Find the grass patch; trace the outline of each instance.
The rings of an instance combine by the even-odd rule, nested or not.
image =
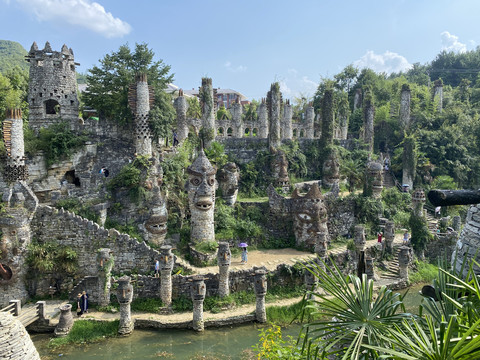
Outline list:
[[[104,322],[84,320],[79,320],[74,322],[74,324],[70,332],[66,337],[51,339],[48,346],[53,348],[69,344],[78,344],[95,342],[106,338],[118,336],[117,335],[119,324],[119,320],[108,322]]]
[[[158,313],[160,309],[160,308],[164,307],[164,305],[161,300],[162,299],[151,298],[147,298],[145,299],[135,299],[131,304],[131,310],[133,311],[137,311],[154,313]]]
[[[272,323],[283,326],[293,323],[301,323],[310,321],[320,319],[320,315],[313,315],[314,309],[312,308],[308,308],[304,309],[304,304],[305,300],[302,300],[292,305],[284,306],[270,306],[266,308],[267,322]]]
[[[414,284],[417,283],[429,283],[433,281],[437,277],[438,273],[438,266],[428,263],[424,262],[420,262],[416,262],[417,271],[410,273],[409,278],[410,283]]]

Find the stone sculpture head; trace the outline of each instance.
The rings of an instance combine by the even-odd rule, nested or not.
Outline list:
[[[191,288],[191,294],[192,300],[198,300],[200,301],[205,299],[206,294],[206,290],[205,281],[204,283],[205,278],[202,276],[194,276],[192,279],[193,282]]]
[[[278,149],[275,154],[272,164],[272,175],[274,179],[274,183],[275,187],[280,187],[284,189],[284,190],[288,190],[290,186],[290,183],[288,175],[288,161],[284,152]]]
[[[355,228],[354,237],[354,241],[357,251],[364,251],[365,249],[366,242],[365,233],[365,229],[363,225],[356,225]]]
[[[261,270],[256,270],[254,276],[254,284],[255,292],[257,296],[265,296],[267,291],[267,286],[266,273],[268,273],[264,270],[260,269]]]
[[[212,166],[202,149],[198,157],[187,169],[189,177],[186,188],[187,188],[190,206],[191,210],[205,212],[214,211],[216,179],[215,181],[216,168]]]
[[[370,161],[367,165],[367,171],[368,183],[370,183],[372,188],[372,195],[375,197],[380,197],[383,187],[383,166],[381,163],[374,161]]]
[[[323,181],[324,185],[329,186],[329,187],[336,183],[338,183],[340,178],[339,171],[340,168],[337,154],[335,151],[331,151],[327,159],[323,165]]]
[[[153,196],[150,202],[150,215],[144,223],[145,230],[147,231],[146,238],[156,244],[160,244],[164,241],[167,231],[167,208],[165,198],[161,192],[159,187],[157,185],[153,190]]]
[[[111,249],[107,248],[102,248],[98,250],[97,255],[97,262],[99,267],[99,271],[103,271],[107,270],[108,265],[112,256],[112,252]]]
[[[174,256],[172,252],[171,253],[172,247],[173,246],[167,245],[162,245],[160,249],[161,254],[159,258],[160,268],[162,270],[172,270],[174,265]]]
[[[294,218],[294,231],[296,238],[296,242],[298,246],[302,246],[313,249],[318,242],[325,242],[328,237],[327,219],[327,211],[323,196],[317,184],[313,184],[307,194],[304,196],[299,195],[297,188],[292,195],[292,210]]]
[[[229,266],[231,263],[231,254],[230,247],[228,242],[219,242],[218,245],[219,245],[218,250],[217,256],[217,260],[219,267],[225,266]]]
[[[126,304],[131,303],[131,302],[133,298],[133,287],[131,283],[130,284],[131,278],[128,276],[124,276],[118,279],[117,298],[119,303],[122,304]]]
[[[232,206],[235,204],[237,198],[238,190],[239,179],[240,177],[239,170],[236,164],[231,162],[226,164],[223,168],[219,170],[217,177],[220,188],[222,192],[222,197],[227,205]]]

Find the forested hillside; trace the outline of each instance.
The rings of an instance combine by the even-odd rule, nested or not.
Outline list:
[[[5,40],[0,40],[0,73],[4,74],[8,71],[13,69],[17,66],[24,70],[28,70],[28,64],[25,60],[25,55],[27,55],[27,51],[17,42]]]

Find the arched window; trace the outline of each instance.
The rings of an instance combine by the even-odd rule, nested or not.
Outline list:
[[[303,138],[304,136],[304,130],[301,130],[300,133],[300,138]]]
[[[245,132],[245,136],[248,137],[250,136],[250,129],[248,128],[246,128],[244,134]]]
[[[56,114],[60,114],[60,104],[55,100],[51,99],[46,101],[45,100],[44,106],[45,104],[45,113],[48,114],[54,115]]]
[[[229,127],[227,130],[227,136],[230,137],[233,135],[233,129]]]
[[[253,128],[253,135],[255,138],[258,134],[258,129],[257,128]]]
[[[296,139],[297,135],[297,129],[293,129],[293,137],[295,137]]]
[[[220,136],[224,136],[224,130],[221,126],[219,129],[218,127],[218,135]]]

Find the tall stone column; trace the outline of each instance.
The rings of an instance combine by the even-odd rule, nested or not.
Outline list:
[[[73,318],[71,310],[73,305],[69,304],[65,304],[59,307],[59,308],[61,312],[58,324],[55,328],[54,333],[56,338],[57,337],[62,337],[67,336],[73,325]]]
[[[393,252],[393,245],[395,234],[395,225],[394,221],[387,221],[385,225],[384,235],[385,251],[390,254],[394,253]]]
[[[267,291],[266,271],[261,269],[255,271],[254,278],[254,284],[256,296],[256,320],[261,323],[265,323],[267,321],[265,303],[265,298]]]
[[[354,111],[358,109],[362,108],[362,90],[361,88],[357,88],[355,92],[354,99]]]
[[[398,255],[399,269],[399,274],[400,278],[404,279],[408,282],[409,277],[408,270],[408,264],[409,266],[411,260],[410,249],[408,246],[400,246],[400,251]]]
[[[174,106],[176,110],[177,118],[177,139],[179,142],[181,145],[188,136],[189,131],[188,126],[187,117],[188,103],[185,97],[182,89],[179,90],[179,95],[174,102]]]
[[[98,296],[97,303],[100,306],[106,306],[110,304],[111,275],[111,272],[113,267],[114,261],[111,249],[107,248],[103,248],[98,250],[97,255],[97,262],[98,284],[97,292]]]
[[[329,147],[333,144],[334,130],[334,122],[333,99],[333,89],[325,89],[324,94],[322,100],[322,114],[321,112],[322,123],[321,142],[320,146],[322,152],[325,147]]]
[[[373,104],[373,96],[371,92],[369,92],[365,95],[364,102],[364,141],[367,145],[368,151],[371,152],[373,151],[374,135],[374,122],[375,108]]]
[[[215,190],[216,186],[215,174],[217,169],[211,165],[203,150],[201,150],[199,155],[187,169],[189,180],[186,186],[188,193],[189,203],[191,214],[191,241],[195,244],[200,242],[215,241],[214,224]]]
[[[168,245],[163,245],[160,249],[161,253],[159,263],[160,263],[161,279],[160,296],[163,303],[166,307],[170,306],[172,301],[172,272],[174,265],[174,256],[172,252],[172,246]]]
[[[452,224],[453,229],[458,233],[460,233],[461,225],[461,219],[459,215],[453,217]]]
[[[118,333],[121,335],[128,335],[132,332],[134,328],[134,324],[131,317],[131,310],[130,306],[133,298],[133,287],[130,282],[131,278],[128,276],[124,276],[118,279],[117,298],[120,305],[120,319]]]
[[[339,123],[340,129],[340,134],[339,136],[340,140],[346,140],[348,135],[348,127],[350,111],[348,97],[347,93],[342,93],[342,96],[339,103],[338,108]]]
[[[365,248],[366,242],[365,233],[365,229],[363,225],[355,225],[354,236],[354,242],[356,247],[357,253],[357,276],[362,279],[362,274],[366,273],[366,269]]]
[[[413,192],[412,197],[412,203],[414,214],[419,217],[424,217],[424,205],[426,201],[426,199],[425,194],[423,189],[417,189]]]
[[[314,125],[315,113],[314,108],[311,103],[310,103],[308,107],[306,108],[305,119],[305,130],[306,128],[305,134],[305,138],[310,139],[314,139]]]
[[[229,295],[230,291],[229,286],[229,268],[231,264],[231,254],[230,247],[228,242],[219,242],[219,246],[217,254],[217,260],[219,268],[219,280],[218,293],[220,297],[224,297]]]
[[[244,127],[242,119],[243,109],[242,105],[238,102],[234,102],[236,103],[233,103],[229,110],[232,116],[232,121],[234,129],[233,136],[237,138],[241,138],[244,137]]]
[[[7,156],[4,174],[4,180],[9,183],[12,183],[16,181],[27,180],[28,176],[28,171],[25,164],[24,143],[22,112],[20,109],[7,109],[5,119],[3,123],[3,135]]]
[[[473,269],[476,275],[480,275],[480,266],[476,264],[480,263],[480,204],[478,204],[470,207],[467,213],[465,223],[452,255],[452,263],[455,267],[454,270],[465,277],[469,269],[469,265],[473,263]]]
[[[443,108],[443,83],[442,79],[437,79],[434,83],[434,100],[436,101],[437,105],[437,111],[442,112]]]
[[[196,276],[192,278],[193,283],[191,289],[191,295],[193,303],[193,323],[192,325],[194,330],[199,332],[204,330],[203,308],[203,304],[206,294],[206,288],[204,280],[206,280],[201,276]]]
[[[153,95],[153,91],[147,82],[147,74],[140,74],[136,76],[136,84],[135,84],[129,88],[129,105],[135,117],[135,141],[136,155],[152,157],[152,139],[153,137],[149,125],[149,119],[150,105],[153,104],[154,99]]]
[[[289,100],[286,100],[286,102],[284,106],[284,110],[282,126],[282,139],[287,139],[291,140],[293,136],[292,124],[293,110]]]
[[[212,85],[212,78],[202,78],[202,85],[199,90],[200,101],[202,110],[202,127],[205,134],[205,143],[204,145],[207,149],[216,136],[215,117],[215,110],[214,93]]]
[[[404,84],[402,87],[400,103],[400,124],[401,124],[403,128],[409,128],[410,126],[410,111],[411,93],[410,88],[408,84]]]
[[[262,98],[261,103],[258,107],[257,110],[259,125],[259,138],[268,138],[269,132],[268,111],[265,98]]]
[[[334,185],[337,186],[339,185],[340,177],[340,166],[337,152],[333,148],[329,154],[326,160],[324,161],[322,171],[322,186],[326,188],[332,188]]]
[[[366,270],[367,277],[370,281],[370,279],[375,280],[375,276],[374,261],[375,259],[369,256],[367,256],[365,260]]]
[[[307,265],[306,270],[305,268],[304,280],[306,288],[306,290],[311,292],[308,296],[308,300],[314,301],[315,299],[315,294],[314,294],[317,290],[317,279],[313,272],[315,268],[311,265]]]
[[[276,149],[281,145],[281,128],[280,119],[281,113],[282,95],[280,91],[280,86],[278,82],[271,84],[271,88],[267,95],[267,102],[269,125],[269,147],[271,152]]]
[[[402,184],[407,184],[409,187],[409,189],[413,189],[415,175],[416,169],[416,158],[415,154],[416,144],[415,139],[412,135],[408,135],[404,137],[403,146],[403,152],[402,163],[403,167],[402,176]]]
[[[366,167],[366,176],[364,190],[364,196],[372,196],[375,198],[380,198],[383,188],[383,164],[379,162],[374,161],[370,161]]]

